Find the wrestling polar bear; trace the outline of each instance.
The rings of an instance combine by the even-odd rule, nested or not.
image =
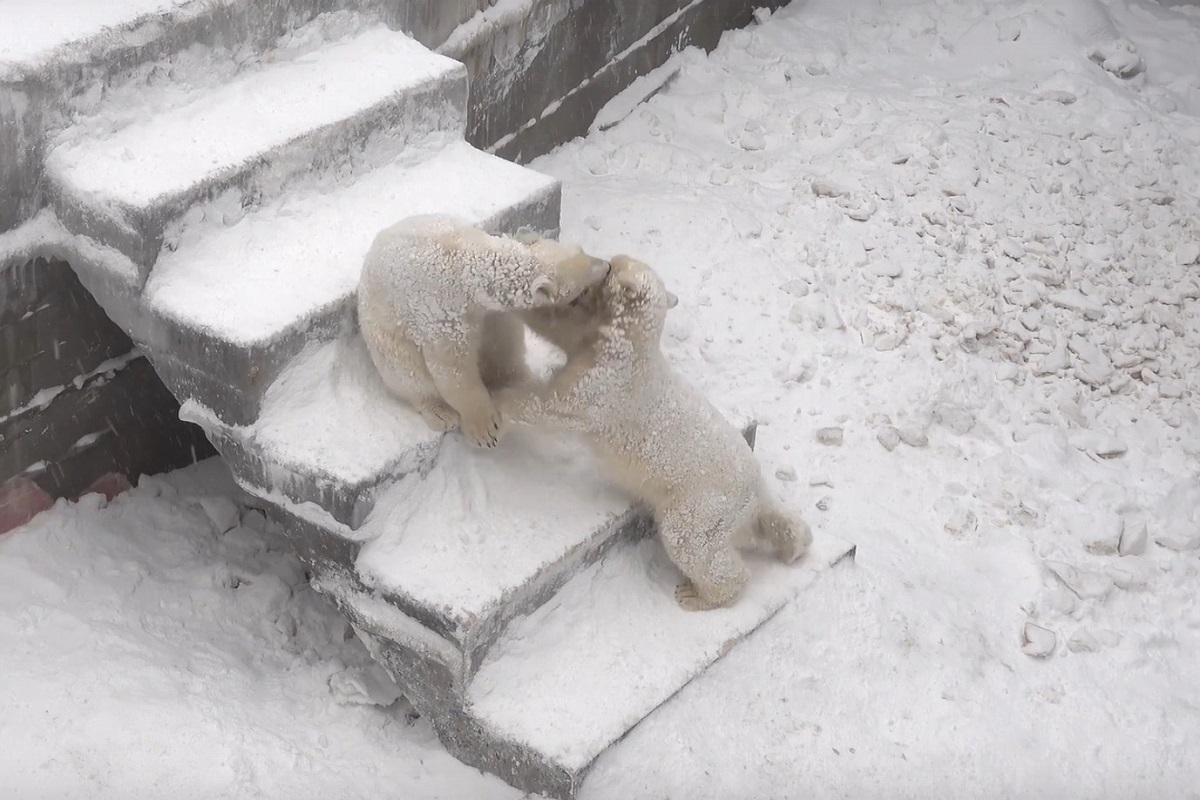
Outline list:
[[[360,329],[371,356],[387,388],[410,404],[433,429],[444,431],[459,425],[464,435],[477,446],[494,447],[498,441],[503,421],[494,404],[490,392],[526,380],[523,314],[535,329],[553,334],[557,326],[570,339],[567,328],[537,319],[536,309],[569,302],[607,273],[609,264],[554,240],[537,238],[522,240],[492,236],[458,218],[442,215],[410,216],[378,234],[365,259],[357,298]]]
[[[749,577],[738,548],[761,542],[770,545],[781,560],[790,563],[804,553],[812,539],[807,523],[782,513],[770,497],[752,450],[742,436],[708,401],[674,372],[658,348],[666,314],[676,301],[649,266],[621,255],[612,259],[609,274],[600,284],[588,289],[555,321],[563,340],[570,329],[589,331],[566,346],[568,361],[545,385],[527,384],[503,390],[498,399],[506,416],[533,425],[546,424],[583,433],[606,463],[618,483],[651,506],[666,552],[688,580],[676,589],[676,599],[684,609],[699,610],[728,605],[737,598]]]

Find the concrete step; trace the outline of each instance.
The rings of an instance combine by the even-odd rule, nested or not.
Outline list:
[[[355,331],[354,298],[363,259],[377,231],[408,215],[437,212],[456,214],[497,233],[525,226],[551,231],[557,230],[560,187],[556,180],[479,151],[460,141],[447,144],[436,139],[437,150],[417,149],[344,185],[289,191],[287,196],[255,211],[233,225],[198,225],[186,231],[177,250],[163,254],[140,295],[129,288],[126,301],[142,308],[142,320],[131,322],[133,338],[144,346],[166,383],[183,400],[194,399],[227,425],[246,425],[257,417],[264,393],[286,365],[311,341],[327,340]],[[110,293],[109,304],[122,302]]]
[[[258,419],[246,426],[226,426],[196,400],[186,402],[180,416],[203,427],[223,454],[237,478],[260,496],[293,506],[308,506],[311,518],[329,530],[342,533],[362,527],[382,490],[409,473],[427,473],[435,458],[443,435],[432,431],[408,405],[392,397],[383,384],[360,337],[352,336],[308,346],[267,390]]]
[[[122,127],[110,131],[113,118],[131,116],[124,110],[101,109],[60,133],[46,156],[46,176],[51,202],[67,227],[130,256],[144,281],[164,245],[175,246],[176,224],[187,212],[234,221],[247,209],[279,195],[292,177],[321,169],[344,168],[373,141],[386,141],[390,156],[438,131],[460,135],[465,124],[466,76],[462,65],[430,51],[405,35],[377,26],[313,45],[307,37],[293,37],[264,60],[221,84],[189,92],[185,82],[171,87],[184,95],[166,109],[150,108]],[[192,210],[197,202],[219,200],[212,209]]]
[[[603,559],[575,577],[553,598],[527,617],[513,623],[494,646],[469,687],[465,707],[470,724],[446,736],[459,757],[503,776],[520,788],[562,798],[573,798],[595,759],[725,653],[795,598],[819,573],[852,553],[854,546],[834,536],[818,536],[809,555],[793,566],[765,559],[750,559],[752,578],[744,595],[732,607],[699,613],[681,610],[673,597],[681,576],[655,540],[643,540],[612,549]]]
[[[799,594],[822,570],[853,557],[854,545],[832,536],[818,536],[809,555],[793,566],[752,558],[752,580],[744,596],[731,608],[699,613],[681,611],[672,595],[680,576],[644,526],[612,539],[520,619],[506,618],[506,630],[490,642],[480,666],[457,676],[445,667],[464,655],[460,646],[376,592],[365,590],[344,574],[319,572],[313,584],[337,603],[377,659],[386,666],[416,706],[433,720],[443,744],[460,760],[496,774],[522,790],[567,800],[574,798],[596,758]],[[453,541],[454,529],[437,531]],[[452,567],[445,575],[459,576]]]
[[[356,530],[323,522],[314,508],[284,501],[240,480],[246,490],[265,499],[313,573],[315,586],[331,596],[371,642],[410,698],[429,713],[460,707],[471,677],[511,620],[534,611],[580,570],[592,563],[618,541],[645,535],[651,529],[646,518],[630,506],[625,497],[601,481],[586,447],[553,435],[514,430],[496,450],[475,449],[456,434],[446,434],[424,475],[411,473],[381,493],[367,522]]]

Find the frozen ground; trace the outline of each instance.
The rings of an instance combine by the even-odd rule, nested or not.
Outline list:
[[[585,789],[586,797],[1198,797],[1200,725],[1200,377],[1200,11],[1141,0],[1030,2],[798,2],[759,25],[727,36],[711,58],[688,51],[652,82],[664,88],[644,106],[615,102],[604,118],[629,117],[534,164],[565,180],[564,234],[602,255],[626,250],[654,264],[680,298],[663,345],[682,372],[725,405],[760,417],[759,454],[777,487],[816,527],[859,542],[857,567],[834,571],[605,755]],[[462,767],[440,751],[424,723],[407,724],[402,702],[384,708],[352,699],[390,700],[344,628],[299,581],[294,561],[266,546],[253,517],[224,535],[221,508],[197,509],[194,490],[157,480],[104,508],[62,505],[0,541],[0,742],[0,771],[31,796],[231,795],[511,797],[511,789]],[[841,445],[818,443],[823,428],[841,428]]]

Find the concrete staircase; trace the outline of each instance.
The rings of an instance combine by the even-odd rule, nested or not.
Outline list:
[[[496,451],[471,450],[457,434],[438,436],[384,390],[356,333],[354,297],[363,256],[377,231],[407,214],[453,212],[498,232],[525,227],[555,233],[558,225],[558,182],[474,149],[462,140],[468,86],[462,66],[368,20],[340,12],[297,29],[220,81],[179,75],[155,87],[120,87],[58,134],[45,151],[45,184],[52,211],[76,239],[74,260],[84,283],[139,345],[183,405],[182,415],[204,427],[243,487],[279,519],[319,589],[333,599],[455,755],[525,790],[571,798],[596,757],[802,589],[818,570],[842,558],[850,547],[825,538],[798,568],[758,563],[751,593],[733,609],[686,615],[672,601],[677,575],[651,540],[646,517],[604,484],[579,442],[518,430]]]

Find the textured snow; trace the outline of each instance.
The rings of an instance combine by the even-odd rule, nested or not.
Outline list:
[[[808,514],[815,535],[840,534],[858,544],[857,567],[828,574],[601,757],[583,789],[583,797],[978,796],[1144,796],[1184,794],[1200,780],[1188,743],[1200,733],[1195,549],[1200,543],[1199,301],[1191,245],[1200,240],[1200,102],[1200,14],[1147,2],[1012,4],[920,2],[902,5],[817,0],[791,6],[746,31],[728,33],[711,58],[690,50],[677,58],[679,77],[620,124],[568,145],[532,165],[564,180],[563,234],[599,255],[628,251],[655,266],[682,301],[671,313],[663,346],[675,366],[709,396],[755,410],[760,422],[758,454],[779,495]],[[1088,53],[1109,45],[1114,31],[1131,43],[1146,69],[1122,79]],[[820,447],[816,432],[841,428],[841,447]],[[1123,556],[1116,531],[1131,530]]]
[[[186,4],[188,0],[55,0],[49,4],[46,0],[4,0],[0,7],[3,23],[0,27],[0,62],[31,62],[45,57],[57,47],[97,35],[109,29],[129,24],[141,17],[168,12]]]
[[[343,617],[306,582],[304,568],[257,512],[231,507],[227,498],[235,491],[222,465],[214,459],[163,478],[143,478],[138,487],[107,504],[95,493],[73,504],[62,501],[23,528],[0,537],[0,648],[4,679],[0,686],[0,766],[5,796],[17,798],[282,797],[380,798],[520,797],[520,793],[456,761],[442,749],[428,723],[418,720],[384,671],[374,664]]]
[[[589,542],[629,509],[629,500],[602,480],[594,460],[580,442],[549,434],[513,429],[496,449],[476,449],[455,434],[444,439],[435,465],[424,479],[406,478],[383,494],[363,531],[377,537],[364,546],[356,566],[363,580],[373,587],[412,599],[465,625],[492,610],[507,593],[520,588],[547,566],[558,562],[573,549]]]
[[[462,142],[450,144],[417,164],[399,161],[374,170],[348,186],[329,192],[294,193],[226,227],[200,225],[185,235],[176,251],[162,253],[147,283],[144,295],[151,309],[234,342],[246,344],[267,339],[305,321],[311,315],[345,302],[355,292],[364,256],[378,231],[402,217],[423,213],[448,213],[479,223],[532,196],[550,192],[555,180],[483,153]]]
[[[656,266],[681,301],[668,318],[664,347],[676,368],[717,402],[755,411],[761,422],[757,452],[777,493],[809,515],[817,543],[832,532],[859,544],[856,565],[826,574],[600,757],[581,793],[586,800],[638,797],[1182,797],[1200,783],[1195,743],[1200,733],[1200,562],[1200,420],[1196,418],[1197,300],[1191,296],[1200,205],[1200,13],[1141,0],[1111,0],[1100,8],[1145,66],[1123,79],[1102,64],[1129,51],[1114,46],[1100,63],[1068,12],[1096,20],[1097,4],[810,0],[724,38],[714,55],[681,54],[678,79],[614,128],[568,145],[535,165],[565,180],[564,235],[601,256],[627,250]],[[202,549],[190,560],[158,543],[197,541],[159,506],[140,506],[108,534],[104,515],[49,516],[0,539],[0,632],[6,679],[0,686],[1,774],[30,785],[34,767],[55,758],[53,775],[80,795],[136,796],[127,785],[166,762],[159,793],[216,785],[205,794],[517,797],[446,758],[423,726],[405,731],[329,705],[318,681],[278,691],[329,663],[316,656],[279,658],[256,633],[276,618],[267,599],[201,612],[213,582],[177,580],[145,605],[137,592],[231,557]],[[1112,373],[1075,372],[1075,336],[1106,353]],[[1103,597],[1079,597],[1046,564],[1068,576],[1105,575],[1113,584]],[[1104,310],[1056,306],[1048,296],[1072,288]],[[64,606],[103,622],[76,631],[58,613]],[[841,427],[842,447],[817,446],[816,430]],[[186,631],[164,650],[144,629]],[[1115,517],[1129,537],[1111,553]],[[814,180],[845,191],[817,197]]]
[[[682,611],[673,594],[681,576],[656,542],[646,541],[619,547],[581,574],[536,612],[510,625],[504,637],[494,646],[471,686],[469,698],[471,713],[496,734],[528,746],[570,769],[583,768],[602,751],[748,633],[770,617],[811,582],[816,573],[849,550],[849,545],[829,535],[814,543],[812,552],[792,567],[773,561],[750,561],[752,579],[744,596],[735,606],[703,613]]]
[[[68,130],[69,141],[53,149],[47,158],[47,169],[62,183],[83,196],[96,196],[133,208],[146,208],[158,200],[180,194],[209,179],[223,176],[270,151],[323,127],[335,125],[431,81],[462,69],[459,64],[429,51],[406,35],[378,27],[289,58],[269,61],[215,88],[207,88],[187,103],[136,122],[99,139]]]
[[[434,448],[440,435],[433,432],[409,406],[393,398],[383,385],[360,338],[355,337],[312,346],[296,359],[266,393],[259,417],[247,430],[259,452],[276,464],[296,470],[326,475],[351,484],[379,477],[409,459],[414,448]]]

